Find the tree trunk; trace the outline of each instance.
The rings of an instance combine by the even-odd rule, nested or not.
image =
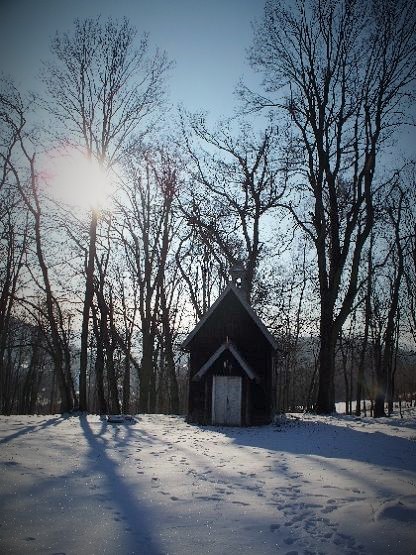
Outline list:
[[[374,402],[372,407],[373,411],[373,417],[377,418],[386,416],[385,413],[385,405],[386,377],[382,363],[382,351],[381,338],[377,337],[373,348],[374,350],[374,370],[375,368],[374,377],[375,377],[373,389],[375,393],[373,394]]]
[[[37,210],[33,212],[35,219],[35,232],[36,250],[39,263],[42,272],[45,289],[48,320],[50,326],[53,351],[52,355],[57,379],[57,382],[61,397],[61,412],[66,412],[73,409],[73,401],[69,385],[65,380],[62,345],[55,313],[56,308],[56,304],[49,278],[49,271],[44,257],[41,236],[41,214],[37,198],[36,187],[33,183],[32,188],[35,195]],[[35,180],[34,162],[32,158],[32,179]]]
[[[346,345],[343,339],[342,334],[340,334],[340,344],[342,363],[342,367],[344,380],[345,394],[345,414],[351,414],[350,407],[351,400],[350,391],[350,386],[349,379],[347,371],[348,361],[348,344]]]
[[[125,356],[124,372],[123,379],[123,389],[122,412],[124,414],[130,414],[130,383],[131,367],[130,358],[127,356]],[[130,351],[131,347],[128,343],[127,349]]]
[[[104,342],[107,358],[106,356],[107,379],[109,391],[109,399],[110,409],[113,414],[120,414],[120,406],[118,394],[118,387],[114,361],[114,352],[117,341],[116,335],[113,331],[115,327],[113,315],[113,303],[111,293],[108,307],[102,294],[102,301],[103,305],[102,310],[105,316],[105,325],[103,328],[104,338]],[[108,323],[107,320],[107,314],[108,316]]]
[[[317,410],[318,414],[330,414],[335,411],[334,388],[335,359],[336,337],[336,333],[334,328],[333,315],[333,310],[330,306],[329,310],[324,304],[321,311],[320,328],[319,370],[319,380],[318,389]]]
[[[98,214],[96,210],[92,210],[89,233],[89,246],[86,270],[86,280],[82,319],[80,360],[79,391],[79,407],[80,411],[87,411],[87,376],[88,354],[88,335],[90,311],[94,294],[94,268],[96,252],[96,239],[98,220]]]
[[[366,299],[365,323],[363,341],[361,347],[360,357],[359,362],[357,375],[356,392],[356,402],[355,415],[360,417],[361,413],[361,403],[363,390],[364,380],[364,373],[367,350],[369,329],[370,316],[371,306],[371,300],[369,292]],[[369,275],[368,277],[369,281],[371,278]],[[365,398],[364,401],[365,404]]]
[[[154,339],[149,333],[143,333],[143,339],[142,346],[143,350],[140,373],[140,381],[139,404],[139,412],[143,413],[147,413],[151,412],[151,394],[153,371],[153,361]]]
[[[101,323],[102,315],[98,316],[98,309],[92,304],[92,309],[94,332],[96,344],[95,373],[95,380],[97,401],[98,407],[97,407],[99,414],[104,414],[108,412],[104,388],[104,367],[105,361],[101,325],[99,325],[99,318]]]
[[[164,365],[165,373],[167,396],[168,401],[167,406],[168,413],[178,414],[179,410],[179,393],[177,379],[175,369],[175,365],[173,349],[173,333],[170,318],[169,308],[166,297],[166,293],[164,287],[164,283],[161,284],[160,299],[161,314],[163,335],[162,339],[163,347],[163,355],[162,364]]]

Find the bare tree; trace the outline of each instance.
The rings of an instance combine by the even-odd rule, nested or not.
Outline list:
[[[214,249],[212,244],[201,240],[199,226],[195,226],[192,219],[187,222],[185,217],[183,227],[180,233],[180,241],[175,254],[176,264],[183,280],[186,284],[187,291],[192,307],[194,321],[197,322],[210,307],[218,292],[224,288],[227,282],[228,275],[227,270],[229,263],[224,253]]]
[[[128,157],[126,176],[118,205],[119,215],[119,222],[116,226],[132,282],[137,289],[137,308],[142,350],[139,376],[140,384],[139,411],[144,412],[154,412],[156,404],[156,387],[154,367],[155,345],[160,319],[161,288],[173,237],[172,221],[173,217],[173,201],[176,195],[178,183],[176,166],[170,156],[163,150],[153,151],[149,149]]]
[[[13,184],[14,179],[11,171],[10,164],[14,156],[14,151],[18,149],[19,133],[24,123],[19,114],[23,107],[20,102],[19,96],[12,84],[5,79],[1,79],[0,84],[0,218],[0,385],[0,407],[3,412],[8,412],[11,408],[10,402],[13,397],[11,394],[15,381],[12,377],[13,370],[7,353],[10,353],[14,335],[12,322],[15,309],[15,301],[24,266],[28,243],[28,217],[20,196]]]
[[[123,331],[121,339],[119,341],[124,347],[124,362],[123,385],[122,412],[126,414],[130,412],[131,396],[131,379],[132,357],[133,340],[135,332],[137,332],[137,328],[138,292],[132,275],[133,281],[130,288],[125,276],[125,272],[128,274],[127,265],[124,261],[122,266],[116,266],[116,288],[120,310],[119,319],[121,328]]]
[[[386,211],[384,236],[388,234],[386,238],[388,246],[388,254],[382,267],[383,272],[379,277],[378,287],[373,286],[373,329],[375,356],[375,384],[374,417],[385,416],[385,400],[389,405],[389,414],[391,413],[393,404],[396,343],[400,306],[400,296],[404,271],[404,247],[403,226],[402,222],[404,213],[403,209],[404,193],[398,184],[389,196]]]
[[[241,125],[238,136],[234,138],[231,126],[226,124],[221,125],[218,130],[213,132],[209,130],[203,118],[195,116],[190,119],[190,130],[183,129],[187,152],[190,158],[190,178],[188,198],[182,202],[182,210],[188,224],[197,234],[199,240],[222,267],[221,255],[228,264],[222,269],[226,277],[230,266],[243,259],[245,264],[244,289],[249,300],[251,300],[258,265],[265,254],[264,220],[279,204],[285,192],[285,181],[280,178],[280,161],[276,153],[277,147],[277,129],[271,126],[264,130],[258,138],[248,124]],[[194,145],[196,139],[200,144]]]
[[[142,38],[136,50],[134,42],[136,33],[125,18],[120,24],[110,19],[104,24],[98,19],[76,20],[73,33],[56,34],[50,47],[55,58],[54,62],[45,65],[43,79],[47,93],[44,105],[60,124],[61,137],[67,143],[81,149],[87,158],[94,159],[103,169],[113,168],[120,159],[129,143],[137,144],[154,123],[154,116],[159,113],[164,97],[165,78],[170,66],[165,53],[157,52],[150,57],[147,35]],[[85,289],[82,318],[80,365],[80,410],[87,410],[86,379],[87,371],[88,331],[91,306],[94,295],[94,278],[97,232],[99,221],[99,210],[93,207],[90,218]]]
[[[30,151],[31,145],[26,130],[25,108],[17,90],[13,89],[11,94],[7,97],[1,97],[3,120],[7,122],[12,131],[13,139],[14,155],[8,154],[1,154],[4,164],[4,172],[13,183],[14,189],[18,191],[31,219],[30,223],[33,227],[33,239],[35,251],[41,274],[41,279],[39,283],[33,273],[31,275],[34,282],[44,293],[45,311],[51,336],[50,340],[52,356],[61,396],[62,410],[67,411],[73,408],[75,399],[69,357],[65,354],[69,350],[65,335],[62,333],[64,320],[61,307],[53,290],[47,259],[45,255],[42,220],[43,214],[39,191],[39,177],[36,165],[36,154]],[[11,281],[12,291],[15,287],[14,279]]]
[[[27,217],[20,207],[20,203],[13,192],[9,189],[4,188],[0,193],[0,325],[0,405],[5,410],[8,403],[7,399],[10,395],[9,385],[13,383],[11,376],[12,368],[7,362],[7,352],[15,341],[15,334],[13,330],[13,320],[16,310],[16,298],[20,288],[22,275],[24,268],[29,231]]]
[[[359,347],[356,387],[356,402],[355,415],[360,417],[361,413],[362,400],[364,404],[364,413],[366,409],[366,398],[362,396],[368,389],[366,386],[366,374],[365,369],[368,364],[370,329],[372,310],[373,273],[373,254],[374,232],[370,235],[370,240],[367,252],[367,262],[366,266],[367,276],[367,281],[363,295],[364,299],[362,311],[362,318],[364,321],[362,335]]]
[[[309,263],[307,254],[308,248],[305,243],[292,251],[292,259],[290,264],[272,269],[278,280],[270,284],[273,291],[272,302],[275,314],[271,318],[269,313],[269,327],[279,339],[282,351],[277,369],[276,407],[280,411],[297,410],[301,407],[307,408],[310,387],[314,369],[307,359],[311,359],[307,336],[311,329],[311,320],[307,300],[310,283],[307,270]]]
[[[405,196],[403,202],[403,209],[404,211],[403,224],[405,240],[404,259],[404,273],[406,288],[406,314],[410,335],[416,345],[416,163],[414,162],[409,165],[405,175]]]
[[[374,222],[373,194],[375,190],[377,161],[382,147],[404,121],[406,107],[411,101],[416,73],[416,50],[415,5],[411,0],[369,2],[313,0],[300,0],[294,10],[278,0],[267,0],[264,19],[258,29],[250,57],[251,64],[264,74],[265,95],[255,94],[243,87],[241,93],[247,110],[272,109],[291,123],[298,155],[298,175],[291,190],[292,196],[286,207],[299,228],[310,238],[316,252],[321,314],[320,332],[319,379],[317,409],[321,414],[334,411],[334,393],[333,386],[336,340],[343,325],[353,306],[359,285],[359,270],[363,250]]]

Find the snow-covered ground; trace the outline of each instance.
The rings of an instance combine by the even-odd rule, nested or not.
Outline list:
[[[0,553],[88,555],[162,554],[183,555],[282,554],[286,555],[335,554],[416,554],[416,416],[408,411],[403,420],[397,417],[376,420],[343,416],[325,417],[290,415],[277,425],[251,428],[216,428],[187,425],[182,418],[156,415],[138,416],[133,423],[111,424],[97,416],[22,416],[0,417]]]

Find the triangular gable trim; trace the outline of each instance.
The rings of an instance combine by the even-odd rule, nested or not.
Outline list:
[[[250,379],[258,381],[259,379],[256,373],[250,367],[234,345],[231,342],[227,341],[220,346],[217,350],[199,370],[193,377],[191,381],[199,381],[225,351],[229,350],[237,361],[241,367]]]
[[[231,290],[235,294],[249,315],[256,324],[259,329],[274,350],[280,350],[274,338],[249,304],[245,300],[237,287],[231,282],[230,282],[223,292],[208,310],[195,327],[188,335],[182,343],[181,347],[184,351],[193,338],[203,326],[208,319],[225,297]]]

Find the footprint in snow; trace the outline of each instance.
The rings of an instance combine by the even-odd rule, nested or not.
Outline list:
[[[337,506],[335,505],[329,505],[321,510],[322,515],[323,514],[327,514],[332,512],[336,510],[337,508]]]
[[[290,523],[290,525],[292,525],[304,520],[310,513],[306,512],[302,512],[304,513],[295,513]]]
[[[325,539],[329,539],[333,536],[333,532],[328,532],[323,535],[323,536]]]
[[[270,531],[273,532],[274,532],[280,528],[280,524],[273,524],[271,525],[270,526]]]

